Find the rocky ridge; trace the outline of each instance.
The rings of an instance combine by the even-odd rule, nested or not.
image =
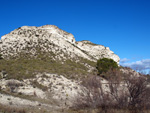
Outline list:
[[[39,52],[51,54],[47,56],[52,56],[52,54],[54,54],[53,59],[57,60],[68,59],[76,59],[78,62],[78,57],[81,57],[87,59],[91,61],[95,61],[100,58],[107,57],[107,58],[111,58],[117,62],[118,64],[120,59],[113,51],[112,51],[107,47],[101,46],[103,45],[98,45],[94,44],[89,41],[84,41],[76,42],[74,36],[70,33],[68,33],[60,29],[56,26],[52,25],[47,25],[39,27],[31,26],[33,27],[25,26],[21,27],[1,37],[0,46],[0,51],[4,58],[17,57],[22,54],[24,54],[22,56],[28,55],[36,57],[37,56]]]

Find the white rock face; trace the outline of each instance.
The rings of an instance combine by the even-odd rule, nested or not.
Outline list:
[[[79,41],[78,43],[77,41],[77,46],[83,50],[94,58],[97,59],[106,57],[104,58],[110,58],[117,62],[118,64],[120,59],[116,54],[113,54],[115,53],[108,48],[110,47],[105,47],[101,45],[97,45],[92,43],[93,42],[87,41]]]
[[[52,94],[53,99],[61,101],[62,103],[66,102],[66,104],[71,105],[73,101],[75,101],[78,96],[82,93],[82,94],[85,93],[86,89],[82,86],[81,86],[80,82],[75,80],[71,80],[66,78],[62,75],[53,74],[45,73],[43,74],[37,74],[36,78],[35,79],[38,83],[48,88],[48,92]]]
[[[27,79],[25,79],[22,81],[17,80],[13,79],[5,80],[7,79],[0,79],[0,90],[7,91],[8,93],[8,91],[12,93],[17,94],[21,93],[22,95],[33,96],[41,99],[45,99],[47,100],[51,99],[59,101],[59,105],[60,104],[71,106],[76,99],[80,94],[82,94],[86,93],[86,88],[81,85],[79,81],[73,80],[68,79],[66,78],[62,75],[53,74],[47,73],[38,73],[35,78]],[[46,88],[46,89],[44,92],[41,86],[41,88],[38,88],[34,83],[36,80],[36,84],[40,84],[42,86]],[[0,99],[1,101],[1,97]]]
[[[16,97],[11,96],[3,94],[0,93],[0,103],[4,105],[10,105],[10,101],[11,103],[12,104],[18,106],[38,106],[39,103],[38,102],[34,102],[24,99],[23,99]]]
[[[0,83],[1,89],[5,90],[5,89],[9,88],[7,89],[14,90],[11,92],[23,93],[21,94],[33,96],[36,94],[36,96],[43,99],[47,97],[46,96],[45,92],[44,92],[40,89],[39,88],[35,88],[30,84],[28,84],[24,82],[13,79],[8,80],[2,79],[1,78]]]
[[[92,42],[86,41],[76,42],[74,36],[70,33],[68,33],[60,29],[56,26],[52,25],[47,25],[39,27],[31,26],[33,27],[25,26],[21,27],[1,37],[0,46],[0,53],[6,58],[13,56],[14,57],[18,56],[21,53],[28,54],[31,56],[35,56],[37,55],[37,51],[39,50],[43,52],[49,53],[53,53],[55,54],[54,59],[60,60],[63,59],[70,59],[80,57],[93,61],[96,61],[97,59],[105,57],[110,58],[114,60],[118,63],[119,63],[120,58],[111,51],[110,51],[108,47],[105,47],[101,45],[97,45],[90,43]]]

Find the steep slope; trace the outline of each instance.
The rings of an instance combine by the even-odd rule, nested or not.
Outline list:
[[[56,60],[69,59],[73,59],[80,60],[77,58],[81,57],[88,60],[93,61],[95,61],[100,58],[105,57],[114,59],[115,61],[119,63],[119,57],[107,48],[103,46],[99,45],[91,45],[85,41],[79,42],[76,43],[75,39],[73,35],[64,31],[53,25],[46,25],[44,26],[38,27],[34,27],[24,26],[13,31],[1,37],[0,46],[0,51],[4,58],[11,58],[11,57],[15,58],[20,56],[20,55],[24,56],[28,55],[32,57],[36,57],[40,54],[43,53],[50,57],[53,55],[53,59]]]
[[[56,26],[52,25],[46,25],[44,26],[39,27],[31,26],[33,27],[25,26],[21,27],[1,37],[0,44],[0,53],[4,59],[0,61],[0,71],[5,70],[8,74],[10,76],[6,77],[10,79],[10,78],[21,79],[34,77],[37,73],[41,73],[46,72],[50,73],[61,74],[68,78],[71,78],[80,79],[80,77],[84,77],[95,72],[96,63],[97,59],[105,57],[114,59],[118,64],[119,62],[119,57],[106,47],[99,45],[94,44],[89,41],[86,41],[76,42],[74,37],[72,34],[67,32],[60,29]]]
[[[119,57],[115,54],[113,54],[115,53],[108,48],[110,47],[105,47],[102,45],[98,45],[93,43],[89,41],[78,41],[80,42],[76,42],[78,47],[85,51],[89,56],[90,54],[93,58],[98,59],[106,57],[104,58],[110,58],[117,62],[118,64],[119,62]]]

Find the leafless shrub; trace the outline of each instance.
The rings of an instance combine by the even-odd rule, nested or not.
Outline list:
[[[85,79],[84,79],[82,83],[85,88],[86,86],[87,91],[86,95],[83,95],[78,98],[76,104],[75,102],[75,107],[80,109],[89,108],[100,108],[103,110],[107,110],[108,108],[113,109],[111,108],[120,109],[128,109],[132,111],[130,112],[137,112],[141,110],[148,109],[150,108],[150,91],[149,82],[148,82],[146,77],[142,75],[138,76],[139,77],[132,75],[134,73],[122,73],[121,71],[117,70],[111,70],[106,73],[107,74],[109,75],[109,78],[107,78],[108,83],[106,83],[108,86],[107,92],[104,87],[102,82],[101,77],[97,76],[92,76]]]
[[[121,73],[118,71],[113,72],[112,70],[112,72],[108,74],[115,76],[116,76],[115,79],[112,77],[109,78],[109,83],[110,93],[111,97],[115,99],[115,107],[120,108],[124,108],[139,109],[149,108],[150,104],[149,105],[150,97],[150,87],[149,89],[148,84],[149,84],[146,77],[142,75],[141,75],[138,77],[133,75],[133,73]]]
[[[23,86],[23,84],[21,83],[19,83],[15,81],[9,81],[7,84],[7,85],[10,89],[10,92],[14,93],[16,88],[20,87],[18,86]]]
[[[112,69],[114,70],[109,70],[106,74],[110,75],[109,76],[108,80],[107,78],[108,82],[109,90],[108,94],[110,95],[111,99],[111,106],[119,108],[125,108],[127,105],[127,98],[126,94],[125,87],[124,83],[122,82],[123,80],[122,73],[121,71],[117,69]]]
[[[97,108],[103,106],[103,108],[106,108],[106,106],[109,106],[109,95],[105,94],[102,87],[100,77],[96,76],[91,76],[91,77],[84,79],[82,83],[83,86],[86,87],[87,90],[84,95],[80,95],[80,96],[75,103],[74,107],[76,108],[83,109],[88,107],[89,108]]]
[[[140,108],[144,108],[142,107],[147,106],[149,100],[148,99],[150,98],[147,98],[150,96],[150,94],[149,95],[149,96],[148,97],[148,92],[149,94],[150,92],[150,88],[148,87],[148,83],[146,78],[142,76],[140,77],[135,77],[137,78],[133,77],[127,77],[125,81],[126,85],[127,85],[128,97],[129,101],[128,99],[128,107]]]

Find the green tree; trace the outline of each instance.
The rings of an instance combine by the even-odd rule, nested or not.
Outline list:
[[[113,59],[105,58],[101,58],[103,59],[99,59],[97,62],[97,67],[96,67],[98,71],[98,75],[100,75],[107,72],[111,69],[115,69],[119,67],[118,66],[117,61],[116,63]]]

